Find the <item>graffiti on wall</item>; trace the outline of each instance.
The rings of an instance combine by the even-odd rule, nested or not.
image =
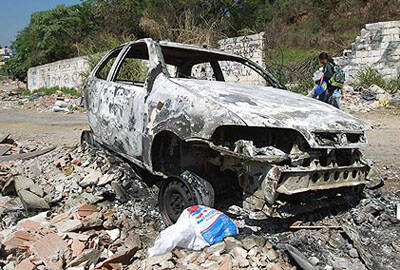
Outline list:
[[[33,90],[45,87],[51,87],[55,86],[73,88],[78,88],[82,85],[83,81],[82,74],[88,71],[89,65],[87,60],[83,57],[79,57],[55,62],[40,66],[31,68],[28,71],[28,89]]]

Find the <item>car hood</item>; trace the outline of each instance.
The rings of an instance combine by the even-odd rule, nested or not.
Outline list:
[[[337,132],[361,132],[370,129],[370,126],[363,121],[352,116],[332,106],[312,98],[284,90],[271,87],[247,85],[236,83],[231,83],[212,81],[185,79],[172,79],[175,83],[179,84],[194,93],[210,100],[224,107],[234,113],[239,117],[249,126],[263,126],[295,129],[300,131],[305,135],[309,135],[310,132],[316,131]]]

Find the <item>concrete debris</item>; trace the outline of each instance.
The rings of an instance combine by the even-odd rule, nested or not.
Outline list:
[[[75,111],[84,111],[84,109],[81,105],[81,98],[69,94],[65,94],[59,90],[55,94],[47,95],[43,93],[35,93],[25,97],[22,93],[23,89],[14,89],[12,90],[4,91],[0,91],[0,99],[1,107],[5,109],[20,110],[27,110],[43,112],[50,112],[48,111],[61,112],[72,113]]]
[[[341,100],[342,106],[345,111],[352,112],[368,112],[372,110],[376,109],[380,107],[385,107],[396,103],[396,96],[391,94],[385,90],[376,85],[372,85],[368,88],[354,88],[346,84],[343,89],[344,93],[344,99]]]
[[[223,241],[199,251],[193,251],[177,248],[171,252],[154,257],[147,258],[147,250],[154,245],[155,239],[164,228],[157,205],[157,187],[147,185],[126,162],[102,150],[79,146],[69,149],[60,147],[45,155],[39,156],[30,161],[16,160],[0,163],[0,187],[2,191],[0,198],[0,268],[5,269],[170,269],[252,269],[292,270],[304,264],[310,269],[395,269],[400,263],[399,221],[396,216],[397,206],[400,202],[399,194],[383,195],[378,190],[364,190],[361,202],[350,210],[339,209],[335,212],[321,211],[287,220],[274,219],[261,221],[249,220],[239,205],[233,219],[239,230],[239,235],[226,237]],[[34,151],[44,146],[30,142],[10,142],[20,152]],[[98,181],[83,187],[80,182],[92,173]],[[123,192],[124,204],[113,186],[114,182]],[[52,210],[38,213],[33,206]],[[288,245],[299,251],[289,252]],[[295,230],[289,229],[292,225],[299,228]],[[65,169],[74,168],[66,174]],[[224,204],[219,209],[226,211]]]

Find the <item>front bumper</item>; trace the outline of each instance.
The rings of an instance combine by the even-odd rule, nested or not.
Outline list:
[[[259,188],[250,193],[244,191],[244,205],[245,209],[255,212],[261,211],[262,215],[271,216],[278,212],[280,207],[284,206],[287,208],[288,198],[299,196],[307,197],[307,193],[318,194],[324,194],[329,192],[329,194],[339,193],[349,189],[350,193],[345,196],[351,196],[351,191],[360,191],[359,187],[364,187],[367,181],[367,177],[371,167],[367,161],[359,161],[354,164],[349,166],[333,166],[297,167],[281,166],[275,165],[271,167],[266,175],[259,179]],[[310,204],[314,204],[315,208],[321,208],[324,204],[319,205],[316,199],[313,202],[310,195]],[[299,202],[296,208],[300,210],[301,206]],[[329,200],[325,202],[325,206],[329,206]],[[297,204],[296,200],[291,200],[291,203]]]

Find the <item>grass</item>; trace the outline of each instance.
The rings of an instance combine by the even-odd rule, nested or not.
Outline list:
[[[391,93],[395,93],[399,91],[400,89],[400,74],[398,75],[396,79],[390,80],[385,80],[382,74],[381,74],[376,70],[372,68],[368,68],[363,70],[362,70],[357,73],[356,81],[352,86],[356,88],[368,88],[372,85],[376,85],[385,90]]]
[[[314,87],[313,74],[319,67],[318,62],[315,60],[320,52],[320,49],[310,48],[305,49],[298,47],[286,47],[279,49],[267,50],[265,60],[267,66],[272,74],[282,83],[288,85],[289,90],[297,93],[306,94]]]
[[[266,52],[266,58],[265,60],[267,65],[272,65],[270,66],[279,65],[286,66],[288,67],[293,66],[300,62],[312,57],[316,56],[320,53],[320,49],[311,48],[305,49],[297,47],[286,47],[279,49],[273,49]]]
[[[32,92],[29,90],[28,89],[24,90],[22,94],[26,96],[29,96],[36,93],[40,93],[46,95],[50,95],[60,92],[74,96],[79,97],[81,96],[81,92],[80,94],[75,88],[57,87],[56,85],[56,87],[52,87],[46,88],[47,87],[37,89]]]

